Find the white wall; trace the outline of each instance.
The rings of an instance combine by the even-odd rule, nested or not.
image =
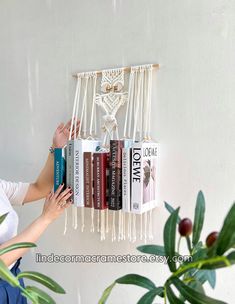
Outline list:
[[[53,132],[58,122],[67,120],[71,114],[74,89],[74,81],[71,76],[72,72],[143,63],[160,63],[161,67],[154,86],[157,93],[153,105],[153,134],[161,143],[160,201],[165,200],[181,206],[182,216],[192,217],[196,196],[199,189],[204,191],[207,203],[206,222],[203,234],[203,239],[212,230],[219,230],[223,219],[235,196],[235,122],[235,76],[235,2],[227,0],[194,1],[190,0],[173,1],[167,0],[113,0],[87,1],[43,0],[33,1],[1,0],[0,6],[0,154],[1,179],[31,181],[35,179],[45,160],[51,141]],[[56,264],[36,264],[34,260],[35,256],[33,251],[24,258],[22,269],[39,270],[57,279],[67,289],[67,295],[56,297],[59,303],[80,303],[91,304],[96,303],[104,288],[119,276],[131,272],[149,276],[159,285],[167,275],[166,266],[146,264],[106,264],[72,264],[68,265]],[[83,233],[70,229],[66,236],[62,236],[63,217],[51,226],[38,243],[37,251],[42,253],[73,254],[87,253],[91,254],[136,253],[135,244],[123,243],[100,242],[97,234]],[[216,292],[208,291],[212,295],[230,303],[234,303],[234,269],[220,270]],[[118,286],[114,291],[108,303],[134,304],[144,292],[141,288]],[[42,202],[18,210],[20,218],[20,229],[26,226],[40,213]],[[155,211],[154,223],[155,243],[162,243],[163,225],[168,214],[162,207]]]

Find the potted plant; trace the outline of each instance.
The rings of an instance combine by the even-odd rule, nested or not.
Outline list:
[[[147,291],[139,300],[137,304],[151,304],[157,296],[162,302],[160,303],[180,304],[184,303],[201,304],[225,304],[225,302],[214,299],[206,295],[203,286],[207,281],[213,289],[215,285],[216,270],[220,268],[227,267],[235,264],[235,202],[232,206],[225,219],[222,227],[219,233],[215,232],[210,233],[204,243],[200,239],[201,232],[203,227],[205,210],[205,201],[203,193],[199,191],[197,198],[193,224],[189,218],[183,219],[179,217],[179,208],[173,209],[169,204],[165,203],[165,207],[171,213],[165,224],[164,229],[164,246],[156,245],[145,245],[137,247],[140,252],[163,257],[167,257],[167,263],[171,274],[162,286],[157,285],[152,281],[146,277],[141,276],[137,274],[128,274],[115,280],[103,293],[101,298],[98,304],[105,304],[112,290],[116,284],[130,284],[139,286],[145,288]],[[190,259],[175,259],[176,256],[180,257],[179,244],[182,238],[186,239]],[[176,240],[179,237],[178,247],[176,250]],[[177,226],[179,231],[177,236]]]
[[[15,277],[9,269],[0,258],[0,278],[6,281],[14,287],[20,288],[22,294],[27,298],[34,304],[54,304],[56,303],[51,296],[49,296],[46,292],[35,286],[25,286],[25,288],[20,285],[19,279],[26,278],[37,282],[45,286],[56,293],[65,294],[65,291],[59,284],[49,277],[45,275],[38,272],[32,271],[27,271],[21,272]],[[22,243],[17,243],[4,248],[0,250],[0,256],[8,252],[21,248],[27,248],[36,247],[36,244],[28,242],[20,242]],[[8,213],[1,215],[0,218],[0,225],[4,221]]]

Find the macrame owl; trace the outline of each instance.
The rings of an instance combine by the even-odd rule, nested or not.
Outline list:
[[[116,131],[118,135],[118,126],[116,118],[116,114],[120,107],[126,103],[128,92],[123,92],[124,84],[124,69],[113,69],[111,70],[106,70],[102,71],[101,88],[101,94],[96,94],[96,103],[102,108],[105,113],[103,117],[104,120],[103,131],[109,134],[109,139],[113,139],[113,131]]]

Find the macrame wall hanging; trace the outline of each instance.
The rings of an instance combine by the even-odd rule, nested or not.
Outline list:
[[[100,232],[100,239],[103,240],[110,236],[112,241],[128,240],[134,243],[138,237],[146,241],[153,238],[152,227],[152,211],[157,205],[156,189],[157,183],[156,170],[157,166],[158,144],[152,140],[150,135],[152,90],[152,79],[153,69],[160,66],[151,64],[126,68],[110,69],[101,71],[80,73],[75,75],[77,80],[72,115],[72,125],[68,142],[66,147],[55,152],[55,190],[66,174],[66,185],[73,189],[72,224],[73,229],[78,229],[78,211],[82,212],[79,223],[81,230],[88,229],[92,232]],[[122,106],[125,110],[125,124],[118,122],[117,115]],[[76,123],[79,118],[80,126],[77,138],[72,139],[72,126],[76,130]],[[66,209],[64,234],[66,233],[68,224],[68,216]]]

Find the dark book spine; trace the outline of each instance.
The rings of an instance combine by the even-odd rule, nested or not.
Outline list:
[[[107,208],[107,181],[108,161],[108,153],[94,153],[93,156],[93,166],[94,186],[94,208],[97,209],[101,210]]]
[[[122,149],[124,146],[124,141],[122,140],[111,140],[110,143],[110,159],[109,180],[109,202],[108,206],[110,210],[118,210],[122,209]]]
[[[84,205],[89,208],[93,207],[93,168],[92,163],[93,153],[91,152],[84,152]]]
[[[56,148],[54,154],[54,193],[62,183],[66,184],[66,174],[65,169],[66,171],[65,164],[65,150],[62,148]]]

